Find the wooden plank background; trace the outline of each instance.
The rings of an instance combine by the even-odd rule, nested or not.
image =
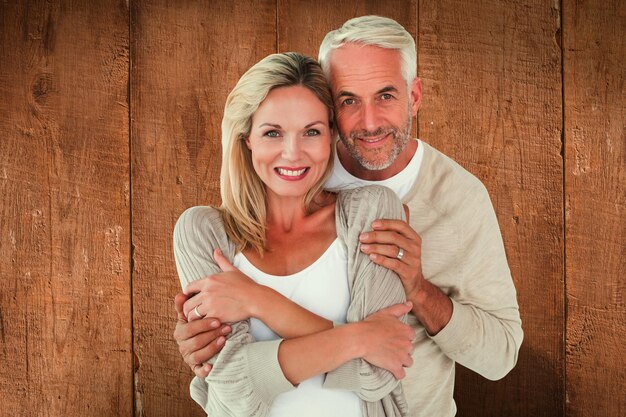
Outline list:
[[[460,0],[331,1],[263,0],[170,2],[165,0],[85,1],[0,2],[0,397],[0,416],[202,416],[201,410],[188,397],[189,369],[183,364],[171,335],[175,321],[172,298],[179,289],[171,249],[172,228],[179,214],[190,205],[219,204],[220,124],[224,100],[238,78],[250,65],[272,52],[294,50],[314,56],[325,33],[352,16],[376,13],[394,18],[416,37],[419,73],[424,83],[424,98],[414,129],[417,135],[449,155],[484,181],[492,196],[518,293],[525,336],[517,367],[501,381],[491,382],[459,367],[455,395],[461,416],[621,416],[626,413],[625,322],[626,253],[625,74],[626,11],[619,0],[550,2],[523,0],[465,2]]]
[[[566,260],[566,288],[567,316],[566,359],[568,396],[567,415],[593,415],[592,410],[603,410],[603,416],[620,417],[626,415],[626,343],[626,221],[626,107],[626,10],[622,1],[614,0],[600,3],[568,1],[564,4],[564,31],[565,154]]]

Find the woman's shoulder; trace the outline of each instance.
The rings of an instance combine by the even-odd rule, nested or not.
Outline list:
[[[219,210],[213,207],[207,206],[192,206],[194,207],[187,208],[179,217],[176,223],[175,229],[191,230],[219,228],[223,228],[223,223],[222,216]]]
[[[336,221],[337,233],[340,238],[354,239],[352,235],[357,234],[365,230],[371,230],[371,222],[377,219],[403,219],[404,213],[401,202],[393,191],[386,187],[375,185],[369,185],[349,190],[343,190],[338,192],[337,201],[337,214]]]
[[[401,206],[401,202],[395,193],[390,189],[386,187],[377,185],[369,185],[346,190],[338,191],[337,203],[342,207],[351,207],[366,204],[374,211],[378,210],[382,206],[389,204],[395,206]]]
[[[214,240],[215,239],[219,240],[226,239],[226,235],[223,220],[221,213],[218,209],[208,206],[195,206],[187,209],[182,213],[178,219],[174,228],[174,235],[175,241],[183,239],[189,241],[204,241],[208,239]]]
[[[177,223],[181,223],[185,224],[190,223],[196,226],[205,223],[212,223],[217,220],[217,221],[221,221],[222,218],[219,210],[213,207],[207,206],[194,206],[186,209],[179,217]]]

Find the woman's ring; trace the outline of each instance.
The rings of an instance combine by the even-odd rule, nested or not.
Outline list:
[[[205,317],[201,315],[198,309],[198,305],[199,306],[198,304],[193,310],[195,314],[196,314],[198,318],[202,318]]]
[[[402,260],[402,259],[404,255],[404,251],[403,249],[399,247],[399,249],[398,253],[396,257],[398,260]]]

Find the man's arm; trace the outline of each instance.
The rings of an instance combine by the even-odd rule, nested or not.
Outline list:
[[[421,257],[421,238],[411,227],[408,223],[400,220],[380,220],[372,223],[373,232],[363,233],[360,237],[362,251],[370,256],[372,261],[396,272],[401,280],[406,294],[407,300],[413,303],[412,312],[431,336],[436,334],[448,324],[453,313],[452,300],[437,287],[425,279],[422,272]],[[403,254],[400,260],[398,256],[401,248]]]
[[[177,322],[173,336],[178,345],[180,354],[196,375],[201,378],[208,376],[212,366],[208,361],[219,352],[225,343],[226,337],[231,331],[231,327],[225,324],[221,324],[217,319],[207,317],[203,320],[197,320],[189,323],[183,311],[183,306],[189,297],[183,293],[178,293],[175,298],[175,307],[177,315]]]
[[[459,218],[463,223],[464,234],[459,237],[464,251],[459,261],[460,273],[457,286],[460,291],[452,299],[423,277],[421,266],[421,239],[407,223],[385,220],[374,222],[374,232],[362,237],[363,251],[370,254],[374,262],[387,266],[400,276],[409,300],[414,303],[413,312],[442,351],[453,360],[491,380],[499,379],[506,375],[515,365],[523,337],[515,289],[511,278],[495,213],[485,188],[472,190]],[[404,254],[401,260],[397,259],[399,247],[403,248]]]

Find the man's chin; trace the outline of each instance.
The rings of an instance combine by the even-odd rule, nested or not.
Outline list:
[[[365,158],[360,154],[356,159],[360,166],[364,169],[371,171],[380,171],[385,169],[389,167],[392,162],[388,161],[377,161]]]

